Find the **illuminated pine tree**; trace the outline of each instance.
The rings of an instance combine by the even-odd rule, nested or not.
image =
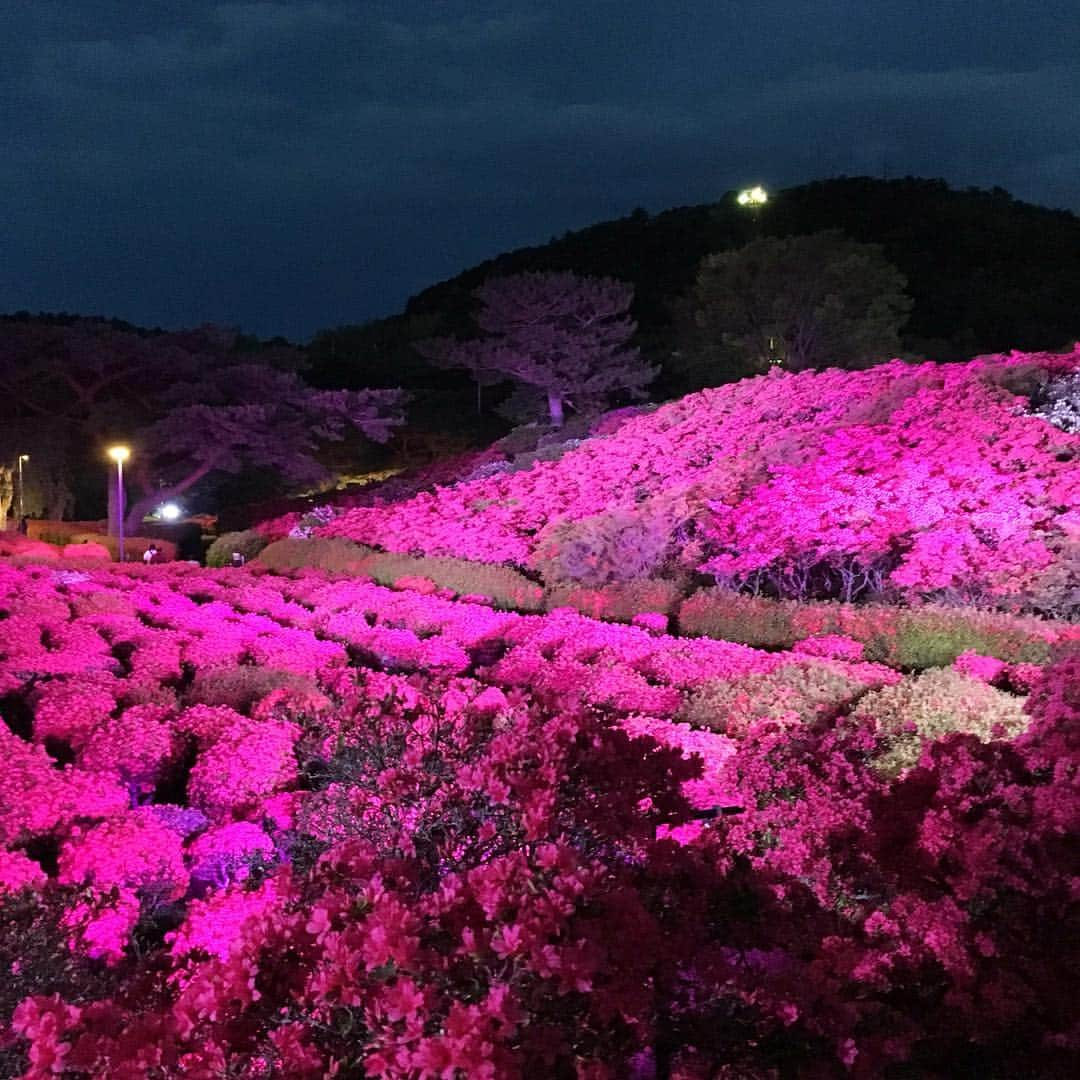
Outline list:
[[[502,375],[534,389],[545,397],[551,425],[561,427],[567,407],[579,413],[606,406],[615,395],[638,399],[644,397],[643,389],[658,372],[642,360],[637,349],[629,344],[637,326],[629,314],[634,287],[614,279],[581,277],[566,273],[524,273],[485,281],[473,294],[482,305],[474,318],[486,337],[472,341],[438,339],[424,343],[420,350],[435,362],[468,369],[478,382]]]

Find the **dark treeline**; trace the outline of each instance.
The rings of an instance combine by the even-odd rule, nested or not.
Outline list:
[[[319,332],[308,345],[309,377],[319,386],[403,385],[415,392],[414,413],[419,422],[450,411],[470,424],[469,389],[450,373],[429,367],[415,351],[413,342],[433,335],[473,335],[474,290],[490,278],[531,271],[571,271],[580,275],[617,278],[634,285],[638,342],[646,356],[663,370],[653,391],[662,396],[685,389],[665,372],[673,350],[678,302],[692,290],[702,260],[710,254],[738,249],[757,238],[795,236],[837,229],[855,241],[880,245],[884,257],[904,275],[913,306],[900,338],[905,355],[948,361],[1009,349],[1054,350],[1070,346],[1080,335],[1080,218],[1068,211],[1047,209],[1016,200],[1000,188],[953,190],[942,180],[841,177],[777,191],[762,210],[753,213],[737,205],[733,191],[714,204],[676,208],[652,215],[643,210],[555,238],[546,244],[507,252],[426,289],[409,300],[403,314],[357,326],[346,326]]]

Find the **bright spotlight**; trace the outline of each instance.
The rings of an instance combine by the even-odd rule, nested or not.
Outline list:
[[[183,511],[179,505],[172,502],[162,504],[158,511],[160,518],[167,521],[177,521],[182,515]]]
[[[768,200],[768,193],[762,186],[755,186],[751,188],[744,189],[737,194],[737,202],[740,206],[749,207],[757,207],[765,204]]]
[[[116,445],[108,449],[107,454],[113,461],[119,464],[125,462],[130,457],[130,450],[127,446],[121,445]]]

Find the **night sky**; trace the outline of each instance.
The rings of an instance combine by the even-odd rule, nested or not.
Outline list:
[[[840,174],[941,176],[954,185],[1002,186],[1024,200],[1080,211],[1080,11],[1075,0],[724,2],[554,0],[219,3],[207,0],[79,2],[3,0],[0,4],[0,205],[5,213],[0,264],[0,311],[27,309],[101,314],[168,328],[214,322],[302,341],[319,329],[395,313],[410,294],[490,256],[643,207],[651,211],[710,201],[751,181],[779,187]]]

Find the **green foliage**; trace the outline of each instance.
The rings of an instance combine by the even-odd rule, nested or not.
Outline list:
[[[917,670],[951,665],[962,652],[971,651],[1013,663],[1046,663],[1051,654],[1051,643],[1065,625],[983,611],[929,605],[910,609],[877,604],[862,605],[770,599],[735,593],[719,586],[700,590],[682,603],[677,617],[682,634],[707,636],[767,649],[788,649],[796,642],[819,634],[841,634],[865,643],[867,660],[885,663],[898,669]]]
[[[674,522],[662,509],[641,506],[634,509],[619,509],[573,521],[559,521],[541,533],[532,563],[548,587],[567,585],[603,586],[618,582],[630,582],[657,576],[671,556]]]
[[[22,502],[24,512],[37,518],[60,518],[71,515],[74,508],[74,496],[69,463],[75,449],[70,425],[51,416],[4,416],[0,407],[0,474],[9,461],[13,465],[14,499],[9,511],[12,517],[18,517],[19,510],[17,457],[22,454],[29,455],[21,474],[24,487]]]
[[[253,530],[246,530],[237,532],[229,532],[221,535],[211,544],[206,554],[206,565],[210,567],[222,567],[231,565],[232,554],[239,551],[248,561],[260,554],[267,545],[267,539],[261,534]]]
[[[494,565],[447,557],[419,557],[401,553],[374,553],[359,561],[357,570],[372,577],[377,583],[388,586],[403,585],[414,587],[428,581],[433,588],[452,590],[456,595],[483,597],[499,608],[528,611],[541,610],[541,590],[534,582],[518,571],[506,566]]]
[[[738,593],[719,587],[712,587],[697,591],[680,605],[678,615],[679,633],[692,636],[706,636],[764,649],[787,649],[798,639],[792,620],[794,602],[770,600]]]
[[[488,279],[472,293],[481,306],[474,318],[486,336],[462,341],[455,338],[434,338],[415,346],[437,366],[465,368],[479,386],[509,379],[531,392],[509,409],[512,417],[531,404],[537,416],[547,412],[553,427],[563,426],[565,405],[579,413],[598,411],[612,395],[637,399],[644,397],[643,389],[659,371],[640,360],[638,348],[628,345],[637,327],[629,314],[634,288],[616,279],[583,277],[570,272],[554,273],[532,272]]]
[[[1012,663],[1046,663],[1051,649],[1045,639],[1032,632],[1031,624],[986,612],[928,607],[899,612],[893,633],[866,639],[867,659],[880,660],[898,668],[920,670],[951,665],[961,653],[968,651],[991,656]]]
[[[404,553],[384,552],[337,537],[316,537],[309,539],[283,539],[268,545],[258,557],[258,562],[269,569],[279,571],[311,567],[329,572],[366,576],[383,586],[416,588],[422,591],[450,590],[457,595],[483,597],[497,607],[512,610],[537,611],[541,609],[541,589],[525,575],[509,567],[446,557],[420,557]]]
[[[542,245],[503,254],[423,291],[409,302],[409,313],[436,313],[455,323],[453,333],[467,330],[471,291],[489,277],[533,270],[571,270],[583,274],[618,277],[634,283],[639,338],[647,354],[670,366],[671,302],[692,289],[701,260],[709,254],[744,247],[757,229],[765,236],[785,237],[838,229],[860,242],[882,244],[886,258],[904,274],[915,306],[904,331],[903,350],[947,361],[1007,349],[1057,349],[1076,338],[1076,311],[1080,304],[1080,222],[1075,215],[1013,200],[1004,191],[953,190],[942,180],[906,178],[886,181],[865,177],[845,177],[819,181],[774,192],[756,223],[730,192],[713,204],[685,207],[594,224]],[[665,369],[662,397],[681,391],[674,372]]]
[[[394,319],[378,320],[359,325],[347,325],[320,331],[304,349],[309,365],[308,377],[313,385],[329,388],[395,388],[405,383],[412,384],[432,380],[432,373],[412,346],[414,342],[430,337],[441,329],[441,320],[435,316],[399,316]]]
[[[320,569],[330,573],[355,573],[361,560],[374,553],[374,549],[343,538],[333,537],[313,537],[309,539],[284,539],[273,542],[261,550],[258,555],[259,564],[271,570],[282,571],[308,567]]]
[[[871,691],[860,700],[853,714],[857,718],[872,717],[886,737],[884,752],[873,761],[873,767],[883,775],[894,776],[916,764],[925,744],[953,733],[974,734],[984,742],[996,737],[1011,737],[1026,729],[1029,719],[1024,711],[1024,699],[1007,693],[952,669],[939,668],[906,678],[900,683]]]
[[[739,250],[716,253],[704,259],[694,288],[678,319],[678,349],[691,383],[705,386],[728,380],[731,374],[764,371],[773,363],[792,370],[862,367],[901,353],[900,330],[912,307],[903,274],[886,260],[879,246],[858,243],[833,230],[806,236],[758,239]]]
[[[186,705],[228,706],[242,713],[246,713],[274,690],[288,689],[303,697],[316,698],[321,692],[312,680],[302,675],[283,669],[243,665],[235,667],[203,669],[198,672],[183,696]]]
[[[867,685],[850,675],[839,672],[825,662],[808,660],[784,665],[767,674],[755,673],[740,678],[707,680],[690,692],[679,718],[699,727],[707,728],[733,737],[743,734],[755,721],[770,720],[788,724],[803,724],[834,716],[857,700],[867,689]]]

